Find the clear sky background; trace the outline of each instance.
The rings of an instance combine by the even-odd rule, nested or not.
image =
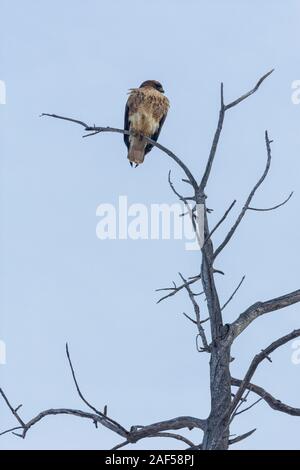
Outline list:
[[[129,203],[172,203],[176,200],[167,183],[168,170],[172,168],[175,182],[183,176],[170,159],[155,149],[137,170],[131,169],[126,159],[126,150],[121,136],[109,133],[83,140],[81,127],[38,116],[45,111],[76,117],[98,125],[122,127],[127,90],[147,79],[161,80],[172,105],[159,142],[174,150],[190,167],[198,178],[202,174],[217,121],[220,82],[224,81],[226,102],[249,90],[260,76],[275,66],[275,72],[250,99],[228,112],[208,191],[208,206],[215,209],[209,220],[212,227],[235,197],[239,201],[214,241],[220,243],[251,188],[262,173],[265,163],[264,129],[273,137],[273,164],[267,180],[252,204],[262,208],[281,202],[293,189],[296,193],[287,206],[270,213],[248,212],[235,238],[218,259],[217,267],[226,273],[217,279],[221,301],[225,301],[245,273],[247,277],[239,293],[223,313],[228,323],[256,300],[266,300],[299,288],[299,241],[300,107],[291,102],[291,83],[299,78],[300,0],[198,1],[70,0],[49,2],[1,0],[1,60],[0,79],[7,83],[7,105],[0,105],[1,192],[0,337],[7,345],[7,364],[1,366],[1,383],[14,405],[23,404],[22,415],[25,420],[49,407],[83,407],[74,389],[64,350],[67,340],[80,383],[87,398],[100,408],[107,403],[109,414],[126,426],[145,424],[182,415],[207,417],[209,405],[207,357],[195,350],[195,329],[181,314],[193,312],[184,292],[157,306],[155,288],[169,286],[179,270],[187,276],[199,273],[200,254],[186,251],[183,241],[100,241],[96,236],[96,208],[101,202],[117,203],[119,195],[127,195]],[[103,427],[96,430],[90,422],[72,416],[49,417],[30,431],[25,441],[9,434],[0,438],[1,449],[108,449],[121,440]],[[232,449],[299,449],[300,419],[276,412],[262,402],[235,420],[230,432],[238,434],[257,427],[255,434]],[[300,326],[299,305],[261,317],[234,344],[232,372],[241,379],[253,355],[278,337]],[[252,380],[286,403],[299,407],[300,365],[293,364],[291,343],[274,353],[272,365],[265,360]],[[131,448],[185,448],[180,442],[150,438]],[[1,430],[16,424],[4,404],[0,402]],[[199,443],[201,434],[194,430],[190,437]]]

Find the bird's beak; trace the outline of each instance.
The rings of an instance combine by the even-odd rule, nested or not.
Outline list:
[[[161,92],[161,93],[165,93],[165,91],[162,87]]]

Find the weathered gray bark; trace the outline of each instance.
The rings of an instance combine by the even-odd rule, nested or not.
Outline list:
[[[210,318],[211,334],[210,357],[210,380],[211,402],[211,409],[204,434],[202,446],[203,450],[224,449],[228,449],[229,433],[229,418],[226,412],[230,406],[231,398],[231,379],[229,367],[230,361],[230,345],[225,343],[223,338],[226,330],[223,326],[221,307],[217,291],[215,284],[213,263],[214,259],[214,253],[212,241],[210,239],[203,245],[202,252],[201,281],[206,298]],[[207,239],[209,235],[207,212],[205,212],[204,231],[204,239]]]

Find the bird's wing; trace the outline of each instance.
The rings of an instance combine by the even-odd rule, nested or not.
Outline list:
[[[157,130],[150,138],[156,142],[157,141],[161,131],[163,125],[167,115],[167,113],[165,113],[162,117],[159,123],[159,126]],[[145,150],[145,155],[150,152],[153,147],[153,145],[149,144],[147,144]]]
[[[137,89],[132,89],[127,101],[125,108],[124,121],[124,130],[130,130],[130,126],[129,115],[137,111],[138,107],[140,106],[144,99],[144,94]],[[124,141],[128,149],[129,149],[130,145],[130,136],[125,134],[124,135]]]
[[[129,109],[128,102],[127,102],[125,107],[124,122],[124,130],[129,130],[130,125],[129,124]],[[130,143],[129,140],[129,135],[124,134],[124,136],[123,136],[125,144],[129,150]]]

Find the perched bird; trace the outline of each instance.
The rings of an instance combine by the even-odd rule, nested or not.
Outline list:
[[[155,141],[157,141],[159,135],[163,124],[166,118],[169,107],[169,100],[164,94],[164,90],[162,86],[158,81],[152,80],[147,80],[141,84],[139,88],[130,89],[130,93],[127,101],[125,110],[124,129],[134,132],[134,135],[124,135],[124,141],[128,149],[128,158],[131,166],[134,162],[136,167],[144,161],[145,155],[150,152],[153,146],[144,140],[143,135],[148,137]]]

